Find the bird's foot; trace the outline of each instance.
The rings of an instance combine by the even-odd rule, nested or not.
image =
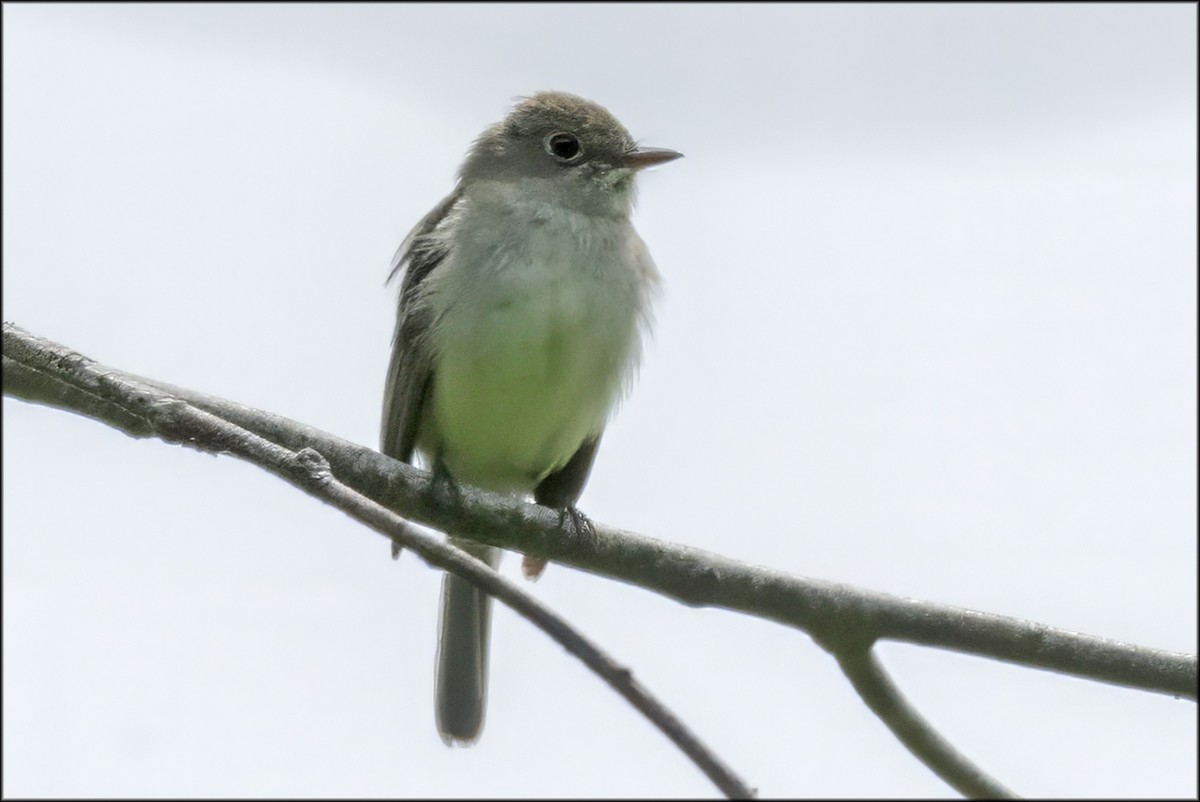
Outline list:
[[[595,536],[595,528],[592,522],[584,513],[574,506],[570,505],[560,509],[558,524],[560,531],[570,539],[587,539]]]
[[[589,539],[595,535],[595,528],[591,521],[584,513],[573,506],[568,506],[558,509],[558,529],[566,538],[577,541]],[[544,571],[548,562],[546,558],[526,554],[522,562],[522,572],[526,579],[533,581],[537,580]]]

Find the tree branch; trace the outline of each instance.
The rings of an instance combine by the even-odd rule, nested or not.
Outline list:
[[[1197,656],[1147,648],[1004,616],[899,597],[836,583],[797,576],[597,524],[594,538],[561,538],[555,515],[538,505],[462,486],[463,505],[451,511],[431,503],[427,474],[376,452],[290,420],[204,394],[99,367],[79,355],[6,323],[3,334],[4,393],[84,414],[138,437],[156,435],[154,427],[98,391],[92,373],[153,386],[290,450],[316,449],[347,486],[412,520],[480,542],[531,554],[652,590],[689,605],[720,607],[775,621],[806,632],[847,669],[847,655],[865,654],[877,640],[891,639],[963,652],[1107,683],[1197,700]],[[846,676],[879,698],[891,684],[878,669],[852,662]],[[893,688],[887,709],[912,721],[920,721]],[[905,745],[926,761],[930,737],[910,736]],[[885,720],[896,731],[899,719]]]
[[[872,649],[845,649],[835,655],[844,673],[864,702],[889,728],[892,732],[914,755],[946,782],[967,798],[1013,798],[1014,793],[977,767],[951,744],[943,738],[911,704],[891,680]]]

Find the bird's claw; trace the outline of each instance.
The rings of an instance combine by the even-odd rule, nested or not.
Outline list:
[[[560,530],[571,539],[589,538],[595,535],[595,528],[592,522],[584,513],[574,506],[567,506],[559,510],[559,518],[558,525]]]

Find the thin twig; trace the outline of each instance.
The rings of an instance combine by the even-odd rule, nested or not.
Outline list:
[[[895,685],[879,661],[872,648],[852,648],[835,653],[842,671],[866,704],[913,754],[947,783],[965,796],[971,798],[1014,798],[1014,793],[980,769],[940,735],[924,717],[916,710]]]
[[[409,525],[404,519],[336,479],[326,458],[309,446],[294,452],[153,386],[102,367],[80,355],[62,351],[56,360],[65,370],[51,378],[9,357],[8,324],[5,325],[4,391],[16,390],[18,396],[29,399],[34,393],[29,382],[47,382],[58,400],[65,398],[64,383],[90,395],[129,425],[128,433],[144,437],[150,432],[164,440],[219,454],[229,454],[252,463],[313,495],[420,556],[428,564],[462,577],[516,611],[573,654],[662,731],[730,799],[752,799],[756,793],[625,668],[580,633],[570,623],[525,590],[469,554]]]
[[[313,461],[318,460],[326,478],[321,481],[318,491],[321,498],[416,553],[431,565],[464,577],[477,587],[498,599],[532,622],[582,661],[653,723],[693,761],[726,796],[732,799],[751,799],[756,791],[747,784],[635,678],[631,670],[621,665],[586,638],[557,613],[475,557],[440,540],[407,526],[402,518],[332,478],[326,461],[315,451],[306,448],[298,456]],[[404,537],[397,537],[397,526],[404,528]]]

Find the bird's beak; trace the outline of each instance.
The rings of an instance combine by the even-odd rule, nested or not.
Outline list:
[[[636,170],[666,163],[682,157],[683,154],[673,150],[660,148],[636,148],[625,153],[620,165]]]

